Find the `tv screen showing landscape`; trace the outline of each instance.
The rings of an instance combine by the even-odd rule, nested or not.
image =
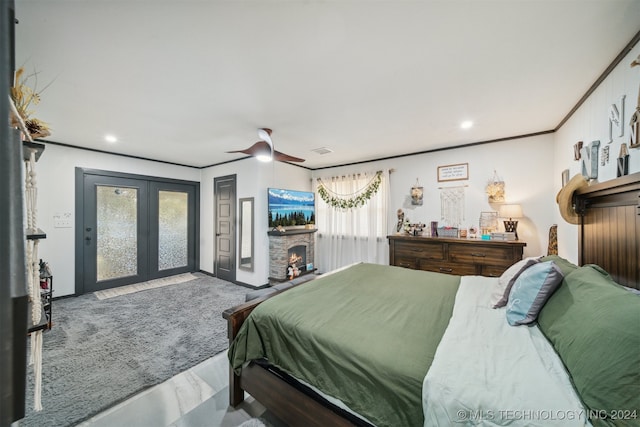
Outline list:
[[[315,195],[313,192],[271,188],[268,188],[268,220],[270,228],[281,226],[285,227],[296,226],[303,226],[309,223],[315,223]]]

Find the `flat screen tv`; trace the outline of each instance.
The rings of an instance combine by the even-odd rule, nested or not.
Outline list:
[[[303,226],[311,222],[315,222],[315,194],[311,192],[272,188],[268,188],[268,220],[269,228],[273,228],[279,226],[287,227],[298,226]]]

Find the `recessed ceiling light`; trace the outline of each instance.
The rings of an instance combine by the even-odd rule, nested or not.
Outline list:
[[[469,120],[465,121],[463,121],[460,125],[461,128],[464,129],[468,129],[472,127],[473,126],[473,122]]]
[[[109,143],[116,143],[118,140],[116,136],[112,135],[109,134],[104,137],[105,141]]]

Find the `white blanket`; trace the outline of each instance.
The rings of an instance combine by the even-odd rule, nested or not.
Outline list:
[[[509,326],[506,320],[506,308],[492,309],[489,304],[491,289],[497,279],[474,276],[464,276],[461,280],[451,321],[436,352],[434,360],[424,380],[422,395],[426,426],[474,425],[489,426],[582,426],[589,425],[585,410],[571,384],[567,373],[560,359],[537,326]]]

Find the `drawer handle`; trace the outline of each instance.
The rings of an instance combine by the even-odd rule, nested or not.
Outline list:
[[[439,270],[440,272],[444,272],[451,273],[453,270],[450,268],[446,268],[440,267]]]
[[[482,253],[472,253],[471,256],[476,257],[486,257],[486,254]]]
[[[411,267],[411,264],[407,263],[399,263],[399,266],[404,267]]]

